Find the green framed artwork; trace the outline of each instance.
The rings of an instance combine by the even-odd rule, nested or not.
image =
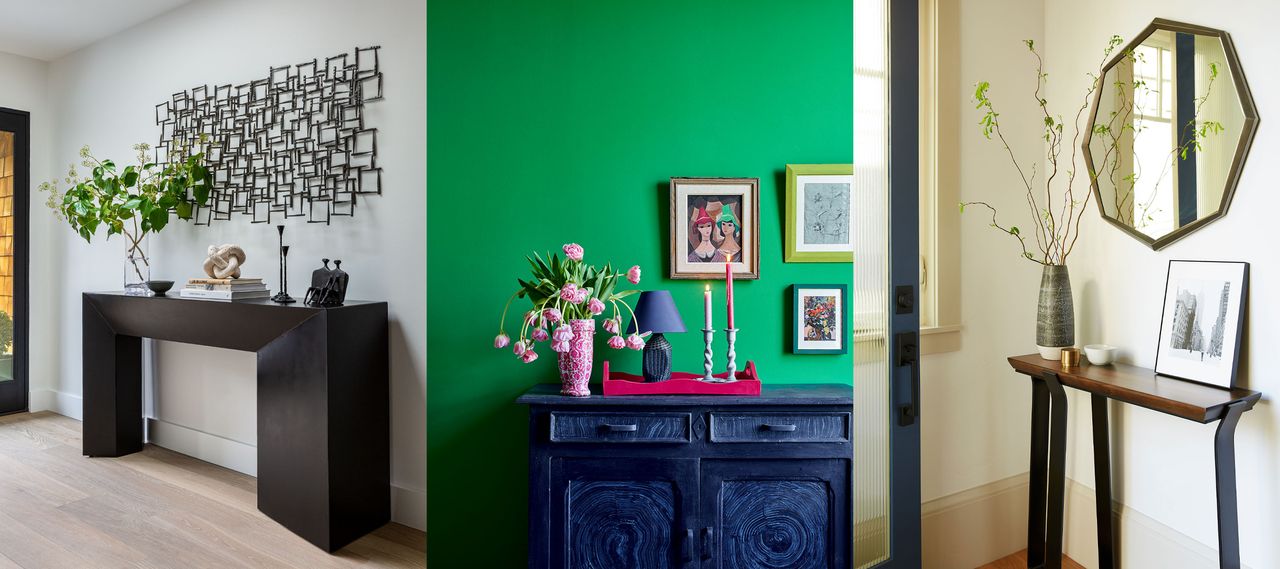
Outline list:
[[[785,262],[849,263],[853,261],[852,244],[852,176],[853,168],[851,164],[787,164],[786,169],[786,199]]]
[[[831,284],[817,285],[793,284],[793,335],[792,352],[796,354],[844,354],[849,352],[848,311],[848,286],[844,284]]]

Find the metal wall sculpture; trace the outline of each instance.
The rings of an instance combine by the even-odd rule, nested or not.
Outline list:
[[[250,215],[253,223],[271,223],[274,216],[305,217],[309,223],[330,223],[333,216],[351,216],[361,194],[381,194],[381,170],[376,163],[376,128],[365,127],[364,103],[382,99],[382,76],[378,62],[378,45],[320,60],[272,68],[267,77],[239,85],[201,86],[172,95],[171,100],[156,106],[156,119],[162,130],[156,151],[157,161],[162,161],[171,148],[206,146],[206,162],[214,178],[207,206],[196,208],[194,222],[205,226],[216,220],[230,220],[235,213]]]

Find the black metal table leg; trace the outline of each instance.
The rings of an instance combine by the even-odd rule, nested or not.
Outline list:
[[[1027,539],[1028,567],[1042,567],[1045,560],[1045,541],[1046,501],[1049,431],[1049,389],[1041,378],[1032,377],[1032,404],[1029,497],[1028,504],[1028,535]]]
[[[1242,414],[1248,406],[1246,402],[1241,401],[1229,405],[1217,428],[1215,436],[1215,462],[1220,568],[1225,569],[1240,569],[1238,513],[1234,440],[1235,429]]]
[[[1105,396],[1091,393],[1095,481],[1098,550],[1100,569],[1110,569],[1114,567],[1114,535],[1112,525],[1112,500],[1108,408],[1108,400]]]
[[[1047,374],[1044,379],[1051,395],[1050,420],[1049,470],[1048,481],[1046,548],[1044,568],[1049,569],[1061,569],[1064,514],[1065,467],[1067,415],[1068,406],[1064,389],[1055,374]]]

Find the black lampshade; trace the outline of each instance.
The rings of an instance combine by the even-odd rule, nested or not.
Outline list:
[[[669,290],[642,291],[634,311],[636,315],[626,330],[628,334],[637,332],[670,333],[681,333],[687,331]]]

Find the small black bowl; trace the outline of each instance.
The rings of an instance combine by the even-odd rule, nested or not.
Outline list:
[[[165,296],[165,293],[171,289],[175,281],[163,280],[150,280],[146,282],[148,288],[154,292],[156,296]]]

